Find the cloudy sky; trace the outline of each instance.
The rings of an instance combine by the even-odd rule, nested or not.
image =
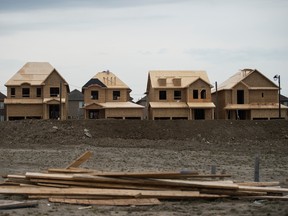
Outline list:
[[[220,84],[239,70],[245,68],[257,69],[272,80],[275,73],[281,76],[282,93],[288,97],[288,0],[136,0],[7,0],[0,0],[0,91],[6,94],[5,82],[9,79],[28,61],[50,62],[63,76],[70,83],[70,89],[79,89],[98,72],[108,69],[114,73],[132,89],[131,95],[136,101],[142,97],[146,89],[148,70],[166,69],[171,70],[206,70],[212,85],[216,81]]]

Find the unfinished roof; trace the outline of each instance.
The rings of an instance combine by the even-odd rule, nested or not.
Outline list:
[[[98,78],[93,78],[89,80],[82,88],[87,88],[92,85],[94,85],[106,88],[107,86],[102,83]]]
[[[96,74],[92,79],[97,79],[102,83],[108,88],[122,88],[129,89],[129,87],[114,74],[112,72],[108,71],[104,71]]]
[[[200,79],[207,83],[208,84],[212,87],[208,78],[206,71],[198,71],[178,70],[151,70],[153,71],[149,71],[149,76],[152,88],[183,88],[187,87],[191,84]]]
[[[241,70],[225,81],[218,86],[218,91],[223,90],[230,90],[236,85],[252,74],[252,73],[256,72],[260,74],[264,77],[266,78],[265,76],[255,69],[245,69]],[[249,87],[249,89],[269,89],[269,87]],[[273,83],[273,85],[276,87],[270,87],[270,89],[274,89],[278,87]],[[215,92],[215,89],[212,91]],[[268,78],[267,79],[270,81]]]
[[[50,63],[46,62],[28,62],[9,80],[7,81],[5,85],[8,86],[18,86],[27,83],[31,85],[43,85],[45,81],[52,72],[55,71],[61,76]],[[62,79],[66,82],[63,78]]]

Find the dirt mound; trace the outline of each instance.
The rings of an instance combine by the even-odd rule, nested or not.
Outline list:
[[[85,142],[85,140],[103,138],[139,139],[158,140],[167,140],[171,139],[178,140],[204,140],[210,142],[222,142],[226,143],[230,141],[238,142],[246,139],[252,141],[284,140],[288,138],[288,121],[155,121],[101,120],[97,121],[89,120],[63,121],[31,120],[23,121],[0,122],[0,133],[2,144],[11,146],[11,144],[26,143],[51,144],[55,143],[76,144],[80,142]],[[85,135],[85,131],[89,132],[93,138]]]

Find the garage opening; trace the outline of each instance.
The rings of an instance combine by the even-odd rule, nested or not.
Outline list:
[[[195,109],[194,112],[194,119],[197,120],[204,120],[205,118],[205,110],[203,109]]]

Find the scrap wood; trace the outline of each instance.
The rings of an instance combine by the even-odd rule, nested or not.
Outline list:
[[[72,167],[78,167],[85,162],[92,156],[92,152],[88,151],[86,151],[70,164],[65,168],[68,169]]]
[[[136,190],[114,189],[109,189],[87,188],[63,188],[41,187],[26,187],[4,186],[0,186],[0,194],[14,194],[37,195],[89,195],[115,197],[120,196],[124,197],[151,198],[179,199],[188,198],[198,197],[200,192],[194,191],[165,191],[143,190]]]
[[[86,169],[78,168],[70,167],[69,169],[63,168],[65,169],[61,168],[50,168],[48,169],[48,173],[89,173],[98,172],[95,170],[90,169]]]
[[[140,198],[138,199],[133,198],[131,199],[103,199],[98,200],[88,199],[75,199],[49,198],[49,201],[52,202],[56,202],[73,204],[92,205],[101,205],[120,206],[128,206],[133,205],[137,206],[150,205],[158,205],[162,203],[157,199],[155,198],[145,199]]]
[[[83,181],[77,181],[63,180],[43,179],[30,179],[30,181],[37,184],[46,183],[51,185],[55,184],[55,186],[60,185],[73,187],[74,186],[82,187],[101,188],[106,188],[125,189],[130,189],[149,190],[158,190],[173,189],[168,187],[166,188],[154,186],[135,185],[129,184],[122,184],[116,183],[118,184],[110,183],[102,183]]]
[[[87,199],[91,200],[91,199],[95,200],[99,199],[103,200],[116,199],[126,199],[128,198],[123,196],[123,197],[120,196],[116,197],[102,196],[96,195],[98,196],[90,195],[28,195],[28,199],[46,199],[53,198],[70,199]]]
[[[200,188],[199,190],[200,194],[207,194],[228,195],[232,197],[239,196],[264,196],[268,194],[265,192],[246,191],[233,190],[225,189],[218,189]]]
[[[242,196],[238,198],[241,199],[246,199],[261,200],[279,200],[288,201],[288,196]]]
[[[16,201],[12,200],[0,200],[0,209],[9,209],[20,208],[31,207],[35,207],[39,204],[38,203],[34,201],[35,202],[28,201],[30,202],[25,201],[25,202]]]
[[[288,188],[283,188],[267,187],[263,187],[247,186],[239,186],[239,190],[242,191],[252,191],[259,192],[280,193],[288,193]]]
[[[156,180],[163,183],[178,184],[184,186],[184,185],[197,188],[212,188],[219,189],[217,188],[224,189],[228,189],[237,190],[239,186],[237,184],[231,183],[221,183],[221,181],[217,182],[196,181],[173,180],[159,179],[158,179]]]
[[[280,182],[241,182],[237,183],[238,185],[243,186],[255,186],[260,187],[275,186],[279,186],[280,184]]]
[[[62,174],[56,173],[58,174],[48,173],[31,172],[26,172],[25,176],[29,179],[33,178],[42,179],[54,179],[69,180],[73,180],[73,175],[71,174]]]

